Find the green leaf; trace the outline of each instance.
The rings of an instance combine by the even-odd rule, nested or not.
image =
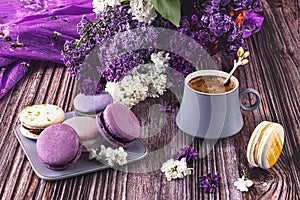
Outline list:
[[[157,12],[161,14],[163,17],[171,22],[176,26],[179,27],[181,15],[181,11],[180,0],[151,0],[153,5]]]

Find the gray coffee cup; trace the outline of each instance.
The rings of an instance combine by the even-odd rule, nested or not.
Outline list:
[[[224,138],[232,136],[238,133],[243,128],[243,120],[240,108],[241,108],[247,111],[251,111],[257,108],[260,104],[261,98],[257,90],[249,88],[239,92],[239,81],[233,75],[231,79],[235,84],[235,88],[230,91],[218,94],[209,94],[200,92],[193,89],[188,85],[188,82],[195,77],[211,75],[216,76],[227,77],[229,73],[217,70],[200,70],[190,74],[185,78],[183,98],[180,107],[179,111],[176,117],[176,125],[184,132],[195,137],[201,138],[214,139]],[[256,101],[254,105],[250,106],[243,105],[241,101],[244,95],[249,94],[250,92],[256,96]]]

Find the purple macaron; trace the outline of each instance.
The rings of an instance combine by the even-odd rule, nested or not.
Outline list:
[[[90,95],[78,94],[74,99],[74,104],[73,102],[74,107],[74,111],[75,111],[77,115],[84,116],[95,116],[96,114],[97,113],[104,110],[105,109],[107,105],[111,104],[113,101],[112,97],[109,93],[105,92],[100,92],[102,93],[94,95]]]
[[[116,103],[108,105],[104,111],[97,114],[96,118],[97,124],[98,129],[103,135],[112,145],[117,146],[126,147],[134,140],[140,137],[140,130],[141,128],[138,120],[134,113],[127,107],[123,105]]]
[[[73,128],[68,125],[64,124],[55,124],[48,127],[42,131],[37,140],[36,146],[38,155],[40,159],[45,166],[50,169],[57,170],[62,170],[68,168],[78,160],[81,154],[82,150],[82,146],[80,142],[80,139],[76,132]]]

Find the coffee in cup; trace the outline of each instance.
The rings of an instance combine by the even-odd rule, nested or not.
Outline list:
[[[218,94],[231,91],[232,90],[236,87],[235,83],[230,78],[230,82],[229,85],[224,86],[224,82],[226,78],[221,76],[207,75],[205,76],[199,76],[192,79],[188,82],[188,86],[195,90],[199,92],[210,94]]]
[[[176,117],[176,124],[182,131],[194,137],[210,139],[216,139],[229,137],[235,135],[242,129],[244,123],[240,107],[244,110],[249,111],[256,109],[260,104],[261,99],[258,91],[252,88],[247,88],[240,92],[239,91],[239,82],[237,78],[233,76],[230,79],[229,87],[225,88],[223,84],[225,77],[229,77],[229,74],[218,70],[200,70],[190,74],[185,78],[184,85],[184,91],[179,110]],[[248,106],[243,104],[242,97],[250,93],[256,96],[256,102],[252,105]],[[199,84],[205,89],[198,89],[192,85],[199,82],[206,82],[203,84]],[[216,84],[222,89],[215,89]],[[211,86],[214,88],[213,94]]]

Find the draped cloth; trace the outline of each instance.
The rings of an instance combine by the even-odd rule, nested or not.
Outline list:
[[[95,20],[95,15],[92,10],[92,0],[9,0],[0,3],[0,99],[25,75],[32,60],[42,60],[63,63],[62,58],[61,51],[66,40],[74,40],[79,37],[76,27],[84,14],[91,20]]]

